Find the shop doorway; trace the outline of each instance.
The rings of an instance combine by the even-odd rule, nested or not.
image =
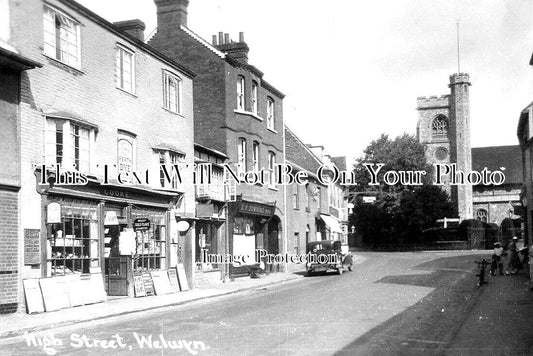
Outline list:
[[[266,240],[265,247],[269,254],[279,254],[279,238],[281,230],[281,221],[277,216],[273,216],[268,223],[268,236]],[[278,272],[280,269],[280,265],[276,264],[266,266],[266,269],[270,272]]]

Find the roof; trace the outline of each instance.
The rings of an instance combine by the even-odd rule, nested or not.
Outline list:
[[[347,167],[346,162],[346,158],[345,156],[342,156],[338,157],[331,157],[331,160],[336,167],[341,171],[346,171]]]
[[[485,168],[491,171],[505,169],[503,171],[505,175],[505,184],[521,184],[523,180],[522,153],[520,146],[516,145],[512,145],[508,146],[475,147],[471,149],[472,155],[472,169],[476,171],[481,171]]]
[[[318,159],[304,143],[285,125],[285,136],[286,159],[291,162],[308,171],[315,174],[322,164]]]

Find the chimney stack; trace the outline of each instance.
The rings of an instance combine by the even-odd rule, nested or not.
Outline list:
[[[190,0],[153,0],[157,8],[157,21],[158,31],[166,31],[183,26],[187,27],[187,8]]]
[[[145,26],[144,22],[138,19],[133,19],[131,20],[122,21],[118,22],[114,22],[113,24],[122,31],[144,42],[144,34]]]
[[[227,54],[234,59],[240,62],[247,64],[248,62],[248,55],[249,49],[248,45],[244,42],[244,33],[242,32],[239,33],[239,42],[234,42],[230,40],[229,34],[224,34],[223,32],[219,32],[218,37],[218,46],[213,40],[213,45],[219,50]],[[214,39],[217,36],[213,36]]]

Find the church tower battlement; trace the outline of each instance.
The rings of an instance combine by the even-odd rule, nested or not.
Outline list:
[[[467,73],[457,73],[450,76],[450,94],[439,96],[417,97],[417,109],[419,116],[417,127],[417,138],[425,147],[426,158],[429,164],[441,163],[446,164],[455,163],[458,169],[466,173],[470,172],[472,165],[470,141],[470,124],[469,93],[470,79]],[[449,180],[445,178],[445,189],[457,207],[460,219],[472,218],[472,185],[450,185]]]

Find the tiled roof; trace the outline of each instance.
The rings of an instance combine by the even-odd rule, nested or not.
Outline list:
[[[505,184],[522,183],[523,181],[522,158],[522,152],[519,145],[514,145],[510,146],[502,146],[480,147],[472,148],[472,170],[481,171],[486,167],[490,171],[505,169],[503,171],[505,175]]]
[[[285,126],[285,133],[286,159],[291,162],[297,165],[314,174],[315,174],[321,165],[320,161],[316,157],[302,141],[289,129]]]

